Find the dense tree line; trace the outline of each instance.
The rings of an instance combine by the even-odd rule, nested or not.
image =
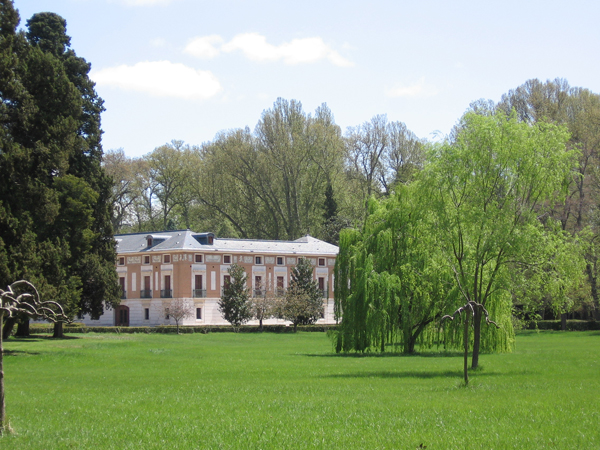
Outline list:
[[[161,146],[140,159],[127,158],[121,150],[107,153],[105,167],[115,180],[114,194],[115,202],[114,227],[120,231],[142,231],[169,227],[211,229],[221,236],[273,239],[295,239],[308,233],[336,243],[340,228],[361,222],[365,216],[367,199],[373,195],[388,196],[396,184],[408,182],[424,162],[424,145],[403,123],[388,122],[386,116],[377,116],[370,121],[349,130],[344,137],[327,105],[320,106],[313,115],[305,113],[299,101],[278,99],[271,109],[264,111],[253,133],[249,128],[220,132],[213,141],[199,146],[190,146],[177,141]]]
[[[43,298],[59,301],[69,316],[87,313],[97,318],[103,311],[104,303],[118,300],[118,289],[114,265],[115,251],[111,221],[112,209],[111,195],[112,183],[102,166],[100,115],[104,108],[88,75],[91,66],[70,48],[70,39],[66,32],[66,21],[54,13],[38,13],[26,22],[27,32],[17,31],[20,18],[11,1],[1,0],[0,8],[0,176],[3,181],[0,187],[0,284],[7,285],[15,280],[27,279],[37,286]]]
[[[299,101],[278,99],[271,109],[264,111],[254,130],[247,128],[222,131],[212,141],[194,147],[175,140],[158,148],[141,158],[127,158],[120,149],[106,154],[105,167],[115,180],[113,226],[121,232],[144,231],[165,228],[190,228],[211,230],[222,236],[247,238],[294,239],[307,233],[336,244],[343,228],[361,230],[380,214],[370,199],[383,200],[420,188],[405,189],[419,177],[426,164],[446,153],[437,153],[436,144],[418,138],[402,122],[390,122],[383,114],[343,132],[335,122],[332,111],[324,104],[312,114],[305,113]],[[557,226],[573,239],[585,259],[586,283],[560,287],[555,275],[566,268],[545,266],[544,271],[526,269],[511,272],[512,282],[506,292],[521,319],[539,318],[542,311],[564,313],[577,311],[582,318],[598,312],[598,233],[600,197],[600,96],[586,89],[570,87],[564,79],[548,81],[530,80],[504,95],[498,103],[482,100],[472,103],[466,112],[483,117],[493,117],[500,112],[529,127],[547,124],[561,125],[566,131],[565,151],[576,150],[577,160],[558,193],[534,204],[541,226],[552,228]],[[449,146],[457,144],[468,125],[466,114],[446,139]],[[414,336],[403,340],[406,351],[414,348]],[[425,272],[417,271],[420,276],[412,275],[414,283],[424,283]],[[404,324],[402,333],[408,333],[406,315],[393,320]],[[373,241],[363,251],[376,252],[379,244]],[[411,285],[410,278],[404,280],[403,289]],[[409,258],[419,258],[417,247]],[[435,237],[422,236],[423,243]],[[421,203],[433,200],[420,198]],[[419,330],[419,320],[413,324]]]

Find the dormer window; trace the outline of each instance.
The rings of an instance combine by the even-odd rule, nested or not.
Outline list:
[[[146,236],[147,244],[147,248],[151,248],[158,245],[162,243],[171,237],[170,235],[165,235],[155,234],[153,235],[148,235]]]
[[[203,245],[214,245],[214,234],[212,233],[202,233],[200,234],[195,234],[191,236],[200,244]]]

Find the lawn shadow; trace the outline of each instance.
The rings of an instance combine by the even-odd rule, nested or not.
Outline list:
[[[8,339],[4,341],[5,345],[8,342],[29,342],[27,343],[36,342],[40,342],[50,340],[54,341],[69,340],[76,340],[84,338],[80,336],[65,336],[61,338],[55,338],[51,335],[33,335],[33,334],[29,336],[12,336]]]
[[[363,372],[344,374],[337,374],[323,375],[322,378],[418,378],[422,379],[441,378],[459,378],[463,377],[463,370],[447,370],[441,371],[429,370],[427,371],[383,371]],[[470,369],[469,375],[474,377],[487,376],[502,376],[506,375],[505,373],[493,372],[472,372]]]
[[[302,356],[315,357],[352,358],[376,358],[399,357],[403,358],[424,357],[463,357],[464,352],[460,351],[445,351],[441,352],[417,352],[409,354],[401,352],[370,352],[360,353],[356,352],[336,353],[310,353],[302,354]]]
[[[21,339],[25,341],[32,342],[30,341],[51,340],[58,340],[56,341],[65,340],[74,340],[83,339],[83,337],[82,336],[78,336],[64,335],[63,337],[59,337],[55,338],[50,334],[46,335],[32,335],[28,337],[16,337],[15,335],[15,339]]]
[[[4,343],[11,342],[39,342],[45,340],[45,336],[35,335],[25,336],[27,337],[11,336],[8,340],[4,340]]]
[[[39,352],[35,352],[19,350],[9,350],[3,349],[3,355],[6,356],[10,356],[29,355],[40,355],[40,353]]]

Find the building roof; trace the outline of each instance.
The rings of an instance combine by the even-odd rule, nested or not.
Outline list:
[[[197,233],[190,230],[178,230],[176,231],[146,232],[140,233],[115,235],[118,253],[159,252],[178,250],[208,253],[245,253],[268,254],[303,254],[326,255],[334,256],[338,254],[338,247],[308,235],[293,241],[238,239],[225,239],[214,237],[213,233]],[[152,238],[152,246],[148,247],[148,238]],[[208,237],[213,237],[211,245]]]

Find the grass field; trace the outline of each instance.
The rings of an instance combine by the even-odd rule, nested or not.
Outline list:
[[[46,338],[10,339],[6,344],[5,364],[8,416],[16,434],[0,437],[0,449],[298,449],[309,448],[332,449],[530,449],[600,449],[600,332],[533,332],[518,334],[515,354],[483,354],[480,360],[483,369],[471,373],[469,387],[462,386],[462,355],[426,353],[415,356],[341,356],[333,354],[329,339],[322,333],[272,334],[115,335],[111,334],[74,335],[61,341]]]

